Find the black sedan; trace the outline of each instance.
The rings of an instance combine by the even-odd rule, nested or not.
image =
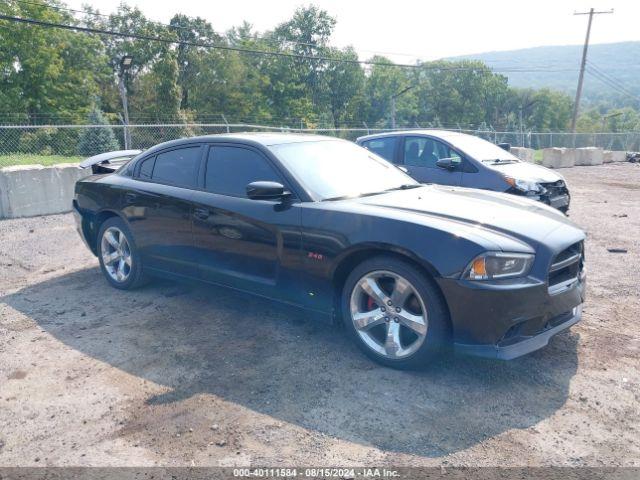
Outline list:
[[[74,206],[80,234],[97,257],[107,281],[116,288],[129,289],[142,285],[149,276],[160,275],[193,279],[234,288],[304,308],[327,319],[343,322],[349,335],[372,358],[390,367],[424,367],[433,355],[453,345],[456,350],[475,355],[511,359],[545,346],[553,335],[579,321],[585,286],[583,245],[584,233],[556,210],[535,201],[505,194],[462,188],[420,184],[377,155],[348,141],[309,135],[275,134],[235,134],[191,138],[162,143],[134,157],[109,174],[108,158],[128,157],[124,153],[104,154],[89,162],[97,173],[77,183]]]

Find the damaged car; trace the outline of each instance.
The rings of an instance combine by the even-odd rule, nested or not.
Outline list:
[[[505,149],[479,137],[452,131],[432,130],[410,130],[370,135],[358,138],[356,142],[406,170],[412,177],[420,182],[468,187],[509,193],[545,203],[567,214],[570,204],[570,195],[566,181],[563,176],[552,170],[539,165],[522,161]]]
[[[347,333],[364,353],[381,364],[397,368],[426,367],[435,356],[450,348],[466,354],[510,360],[546,346],[551,337],[580,321],[586,281],[583,231],[557,210],[522,197],[487,191],[420,183],[373,152],[347,141],[321,136],[278,133],[246,133],[196,137],[162,143],[143,152],[111,153],[83,163],[97,172],[77,182],[73,207],[80,235],[97,258],[106,280],[115,288],[130,291],[156,276],[195,280],[239,290],[304,309],[308,314],[343,324]],[[108,165],[119,158],[120,166]]]

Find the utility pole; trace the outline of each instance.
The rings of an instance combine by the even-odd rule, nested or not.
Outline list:
[[[521,139],[521,146],[523,147],[525,146],[524,135],[524,127],[523,114],[524,110],[528,109],[540,100],[536,99],[535,99],[525,104],[523,103],[520,105],[519,114],[520,133]]]
[[[581,64],[578,82],[571,125],[571,132],[575,134],[580,101],[581,97],[584,77],[584,74],[587,61],[587,53],[589,44],[590,34],[594,14],[609,14],[613,13],[613,9],[606,11],[596,11],[592,7],[589,12],[574,12],[574,15],[589,15],[588,23],[585,41],[583,49]]]
[[[524,134],[523,115],[523,109],[524,109],[523,105],[521,105],[519,111],[519,123],[520,125],[521,147],[524,147]]]
[[[128,105],[127,92],[125,80],[128,71],[131,67],[133,61],[133,57],[125,54],[120,61],[120,67],[118,75],[119,79],[118,85],[123,107],[124,119],[124,147],[127,151],[131,146],[131,140],[129,128],[129,118]]]

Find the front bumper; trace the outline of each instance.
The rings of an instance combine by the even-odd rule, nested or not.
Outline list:
[[[551,320],[550,324],[556,326],[550,326],[538,334],[525,338],[519,340],[514,343],[503,345],[498,344],[494,345],[479,345],[455,343],[454,348],[456,352],[469,355],[504,360],[511,360],[527,354],[542,348],[547,345],[551,337],[562,331],[567,329],[581,320],[582,310],[581,304],[570,311]]]
[[[569,210],[571,197],[568,188],[563,180],[558,180],[560,181],[549,183],[544,183],[540,184],[544,187],[544,193],[538,194],[529,193],[525,194],[518,190],[512,188],[507,192],[544,203],[565,213]]]
[[[538,201],[545,204],[557,209],[565,213],[569,210],[570,202],[570,197],[569,193],[562,193],[554,194],[546,193],[542,195],[524,195],[518,192],[510,192],[517,195],[533,200]]]
[[[555,195],[548,195],[541,197],[541,201],[552,207],[565,212],[569,209],[570,201],[570,197],[568,193],[563,194]]]
[[[472,355],[506,360],[516,358],[542,348],[547,345],[551,337],[580,321],[586,286],[586,276],[582,274],[574,282],[556,293],[550,293],[547,283],[529,279],[520,283],[498,282],[494,284],[451,279],[440,279],[439,284],[449,307],[453,331],[454,349],[458,352]]]

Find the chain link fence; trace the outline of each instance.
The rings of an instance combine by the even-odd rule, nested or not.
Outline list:
[[[41,164],[48,165],[57,163],[78,162],[83,158],[106,151],[129,148],[145,149],[162,142],[184,137],[225,133],[267,131],[322,134],[352,140],[364,135],[392,131],[388,129],[358,128],[333,129],[329,128],[298,128],[245,124],[147,124],[126,126],[120,125],[62,125],[40,126],[0,126],[0,167],[23,164]],[[535,149],[551,147],[598,147],[609,150],[640,151],[640,132],[575,134],[555,132],[544,133],[532,132],[503,132],[486,129],[449,129],[478,136],[495,143],[509,143],[514,146],[523,146]]]

